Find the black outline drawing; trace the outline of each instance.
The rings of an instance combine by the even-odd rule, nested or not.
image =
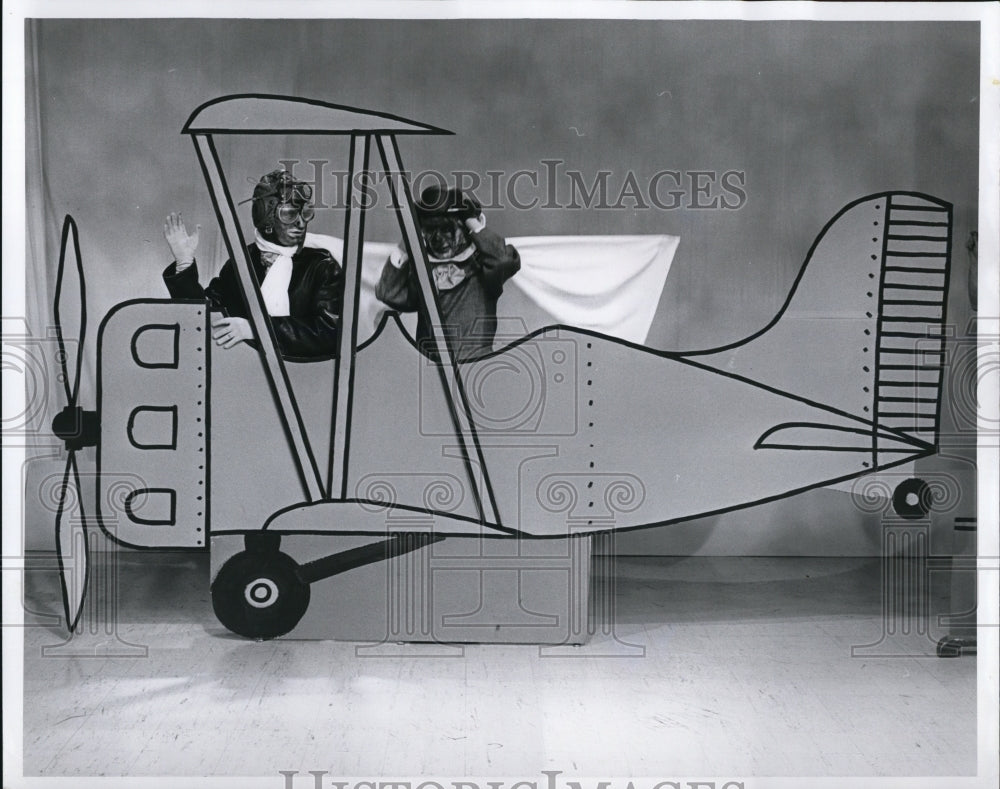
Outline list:
[[[73,433],[83,433],[83,414],[77,405],[87,321],[85,278],[77,226],[73,218],[68,214],[64,219],[62,231],[53,306],[59,362],[67,404],[62,413],[76,413],[80,419]],[[55,545],[60,574],[61,595],[68,630],[72,632],[76,627],[81,614],[90,576],[89,559],[89,539],[86,531],[87,525],[79,474],[76,461],[77,436],[61,436],[53,421],[53,432],[64,440],[68,453],[66,464],[60,488],[55,519]],[[80,324],[72,387],[67,365],[68,358],[65,347],[60,306],[63,298],[63,286],[69,238],[72,239],[75,267],[78,280],[78,295],[80,311]],[[73,546],[72,522],[63,520],[70,482],[82,522],[83,534],[81,559],[84,570],[84,579],[76,579],[80,585],[75,588],[77,595],[71,602],[69,595],[71,586],[69,577],[73,570],[69,562]],[[96,413],[99,419],[99,407]]]
[[[768,440],[771,436],[780,431],[792,428],[814,428],[821,430],[863,436],[870,438],[872,433],[868,431],[810,422],[789,422],[779,424],[772,427],[759,437],[753,448],[758,449],[777,449],[831,451],[870,452],[872,447],[866,445],[860,447],[829,445],[801,444],[781,443]],[[881,449],[882,452],[895,452],[912,453],[914,448],[919,449],[930,449],[932,445],[913,439],[904,440],[912,448]],[[898,442],[905,442],[900,436],[887,432],[875,425],[875,435],[880,438],[885,438]]]
[[[134,448],[142,450],[173,450],[177,448],[178,425],[178,405],[164,406],[140,405],[133,408],[127,420],[126,433],[129,442]],[[143,444],[136,441],[134,435],[135,417],[141,412],[163,412],[171,414],[171,432],[169,442],[163,443]]]
[[[376,138],[395,210],[400,223],[407,254],[413,262],[429,324],[433,327],[437,358],[443,362],[438,366],[447,404],[451,413],[465,466],[471,481],[471,490],[483,523],[499,521],[498,508],[461,379],[457,372],[456,356],[448,335],[440,330],[443,325],[437,293],[431,284],[429,271],[426,264],[427,254],[421,235],[417,230],[417,221],[414,202],[394,137],[389,135],[388,143],[392,147],[387,151],[386,142],[380,134]],[[467,447],[470,440],[475,448],[477,463],[473,463]],[[480,482],[486,490],[490,507],[488,512],[483,502]],[[399,174],[399,185],[403,194],[402,202],[393,176]],[[457,391],[462,401],[456,405],[453,393]]]
[[[391,114],[331,103],[319,100],[277,94],[248,93],[226,95],[206,102],[196,108],[182,129],[184,134],[264,134],[371,135],[376,133],[399,134],[424,134],[453,135],[453,132]],[[345,127],[333,127],[322,125],[312,128],[269,127],[265,128],[239,128],[233,125],[221,126],[198,126],[196,122],[201,115],[208,114],[210,108],[226,103],[235,104],[244,99],[261,99],[276,103],[301,104],[345,113],[363,123]],[[371,123],[374,118],[390,121],[398,126]],[[233,114],[240,118],[244,111],[238,108]]]
[[[347,198],[348,212],[345,222],[343,259],[344,287],[342,303],[351,305],[346,321],[342,318],[333,407],[331,445],[327,488],[331,495],[337,490],[341,499],[347,495],[350,448],[350,437],[354,398],[355,363],[357,351],[357,318],[361,289],[361,273],[366,204],[355,205],[355,186],[353,176],[349,181]],[[366,175],[369,171],[371,141],[368,135],[362,136],[360,153],[358,135],[352,135],[350,139],[350,172]]]
[[[126,495],[123,501],[123,509],[130,520],[135,523],[143,525],[164,526],[171,526],[176,525],[176,507],[177,491],[172,488],[148,488],[135,488]],[[164,494],[168,494],[169,500],[169,516],[164,519],[142,518],[132,509],[132,501],[140,495],[146,495],[152,498],[151,494]]]
[[[268,383],[296,461],[306,500],[261,517],[261,528],[213,530],[212,536],[242,536],[262,550],[280,542],[280,534],[373,535],[374,530],[280,529],[282,518],[315,509],[325,523],[337,524],[336,508],[359,505],[426,514],[459,530],[442,535],[500,539],[565,539],[576,534],[531,534],[501,523],[495,493],[454,351],[441,326],[438,300],[425,266],[426,252],[417,229],[412,193],[403,169],[396,137],[401,134],[452,134],[445,130],[393,116],[320,101],[264,94],[239,94],[208,101],[193,112],[182,132],[191,136],[230,257],[234,260],[251,313],[251,322]],[[353,270],[344,280],[353,287],[343,302],[352,313],[342,335],[334,379],[331,450],[325,481],[308,439],[284,360],[278,350],[246,252],[246,245],[215,143],[214,135],[291,134],[351,135],[351,174],[368,173],[372,142],[376,144],[408,255],[415,261],[424,309],[430,321],[437,354],[436,363],[478,516],[474,518],[408,505],[347,497],[355,358],[381,335],[391,317],[413,348],[417,346],[393,312],[384,314],[373,336],[359,346],[356,327],[364,230],[364,205],[356,212],[349,195],[343,266]],[[850,202],[826,223],[811,246],[781,307],[764,327],[745,338],[712,348],[683,351],[660,351],[593,331],[558,324],[539,329],[469,363],[496,356],[551,332],[570,337],[586,337],[732,379],[857,423],[856,429],[813,422],[788,422],[772,426],[755,442],[753,449],[872,453],[863,469],[750,501],[673,518],[614,529],[623,532],[683,522],[756,506],[901,465],[937,452],[944,364],[929,363],[926,356],[913,366],[881,362],[881,355],[943,354],[944,333],[930,331],[945,322],[952,237],[952,205],[919,192],[893,191],[871,194]],[[701,358],[747,344],[778,324],[788,309],[813,255],[831,227],[851,208],[873,200],[885,200],[880,255],[870,256],[879,269],[877,307],[866,315],[875,322],[875,370],[863,368],[871,399],[865,417],[714,366]],[[767,440],[787,428],[815,428],[869,439],[867,446],[786,443]],[[252,124],[254,105],[266,107],[264,117],[302,117],[302,107],[316,108],[316,124],[261,128]],[[204,372],[205,476],[209,480],[211,390],[210,363]],[[935,381],[880,380],[883,371],[937,372]],[[883,346],[885,339],[920,339],[937,342],[931,350]],[[326,569],[351,566],[349,551],[309,563]],[[890,244],[913,241],[929,244],[946,243],[945,252],[899,249]],[[943,236],[889,231],[906,227],[945,228]],[[907,316],[894,308],[923,306],[941,315]],[[927,220],[904,221],[892,211],[927,213]],[[884,425],[879,418],[912,418],[913,425]],[[100,328],[122,307],[153,300],[126,301],[110,310]],[[175,516],[176,490],[150,489],[171,494],[171,517]],[[71,454],[63,483],[77,471]],[[947,221],[932,220],[931,213],[946,214]],[[935,404],[933,419],[921,406]],[[929,285],[925,278],[939,275],[944,279]],[[61,296],[62,259],[56,298]],[[918,396],[920,389],[930,389],[934,396]],[[63,257],[69,231],[64,226]],[[887,453],[906,456],[886,461]],[[322,126],[332,118],[342,125]],[[125,507],[134,520],[130,506],[134,490]],[[103,364],[99,339],[98,370]],[[211,486],[205,484],[205,508]],[[98,414],[102,402],[98,379]],[[72,404],[77,393],[67,388]],[[142,518],[139,523],[166,523]],[[914,205],[914,198],[933,205]]]
[[[288,437],[306,496],[311,499],[324,497],[324,486],[292,388],[282,356],[278,351],[276,339],[263,302],[263,298],[251,264],[242,230],[237,219],[237,213],[212,135],[191,134],[196,151],[229,254],[234,263],[251,317],[250,323],[257,343],[265,360],[265,370],[274,397],[281,405],[279,412]],[[219,189],[229,212],[221,210]],[[206,162],[206,152],[210,158],[212,167]]]
[[[102,442],[98,441],[96,445],[95,483],[96,493],[95,499],[96,509],[95,519],[100,529],[109,540],[121,546],[140,551],[155,551],[167,548],[173,551],[204,551],[208,548],[207,536],[210,532],[210,510],[208,506],[211,487],[207,484],[210,468],[210,431],[209,422],[210,400],[210,344],[207,340],[209,332],[209,312],[205,301],[194,299],[164,299],[140,298],[123,301],[113,306],[103,318],[98,330],[96,358],[97,379],[96,384],[96,412],[101,414],[104,396],[102,374],[105,365],[104,350],[104,336],[107,325],[119,312],[135,305],[155,304],[196,305],[204,309],[198,316],[203,318],[202,330],[207,338],[204,345],[205,363],[201,365],[204,382],[196,385],[204,388],[205,427],[203,439],[204,471],[205,486],[204,501],[206,509],[203,510],[205,537],[201,546],[178,545],[167,546],[160,544],[154,546],[133,543],[124,539],[108,526],[102,507],[101,483],[103,471]]]
[[[138,366],[147,369],[178,369],[179,362],[180,325],[176,323],[172,324],[147,324],[140,327],[133,333],[130,344],[130,351],[133,362]],[[172,342],[173,356],[172,361],[162,362],[148,362],[143,360],[138,353],[137,343],[140,336],[151,330],[171,330],[173,334]]]

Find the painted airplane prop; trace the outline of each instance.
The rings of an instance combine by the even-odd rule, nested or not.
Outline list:
[[[295,98],[253,95],[220,98],[195,110],[183,130],[194,143],[226,242],[248,301],[257,343],[224,351],[211,347],[209,306],[202,302],[150,299],[125,302],[109,311],[99,328],[97,408],[86,412],[77,403],[77,383],[66,385],[67,406],[52,425],[69,450],[61,502],[79,482],[74,451],[97,444],[97,521],[114,541],[132,547],[212,549],[214,610],[225,627],[246,637],[269,638],[292,632],[310,604],[310,588],[324,580],[460,538],[567,542],[587,535],[670,524],[751,506],[904,464],[936,452],[941,397],[944,331],[952,232],[950,205],[927,195],[899,191],[869,195],[846,206],[820,231],[781,309],[760,332],[724,347],[678,352],[661,351],[562,324],[530,333],[482,357],[457,364],[442,323],[397,142],[402,135],[450,133],[402,118]],[[343,253],[344,305],[338,358],[303,361],[280,356],[253,274],[235,204],[215,144],[220,137],[273,134],[350,136],[351,175],[384,169],[404,241],[415,266],[437,353],[421,354],[395,312],[386,314],[373,337],[359,343],[358,315],[365,209],[349,197]],[[72,529],[61,505],[56,520],[67,622],[74,628],[86,588],[86,556],[71,552]],[[67,217],[56,299],[84,298],[82,268],[62,265],[75,227]],[[930,493],[920,480],[906,480],[893,498],[901,514],[927,511]],[[63,378],[78,383],[80,358]]]

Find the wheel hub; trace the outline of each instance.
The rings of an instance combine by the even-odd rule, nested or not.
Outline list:
[[[277,586],[273,580],[269,578],[257,578],[246,585],[244,592],[245,599],[252,606],[256,608],[264,608],[274,604],[279,594]]]

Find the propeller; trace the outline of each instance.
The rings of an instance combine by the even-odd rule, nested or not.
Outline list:
[[[86,411],[77,405],[86,327],[86,307],[85,284],[76,222],[67,214],[63,224],[53,309],[61,377],[67,404],[53,419],[51,427],[54,434],[63,441],[68,452],[65,470],[56,494],[55,537],[64,609],[69,630],[75,630],[81,613],[87,586],[89,549],[86,537],[86,523],[76,453],[80,449],[98,444],[99,422],[96,411]],[[71,369],[65,342],[64,319],[71,336],[76,336],[76,352]],[[66,312],[73,299],[79,306],[78,325],[73,325],[72,311]],[[67,266],[67,252],[71,240],[75,266]],[[82,531],[82,539],[77,539],[77,525]]]

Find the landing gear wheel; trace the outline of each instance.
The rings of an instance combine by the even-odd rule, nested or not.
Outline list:
[[[895,489],[892,498],[893,509],[901,518],[913,520],[922,518],[927,516],[931,509],[933,501],[931,488],[924,480],[917,478],[910,478],[900,483]]]
[[[243,551],[229,559],[221,568],[211,588],[213,608],[218,619],[229,630],[244,637],[256,639],[272,639],[288,633],[297,625],[307,609],[310,601],[310,587],[299,578],[297,563],[286,554],[276,551]]]

